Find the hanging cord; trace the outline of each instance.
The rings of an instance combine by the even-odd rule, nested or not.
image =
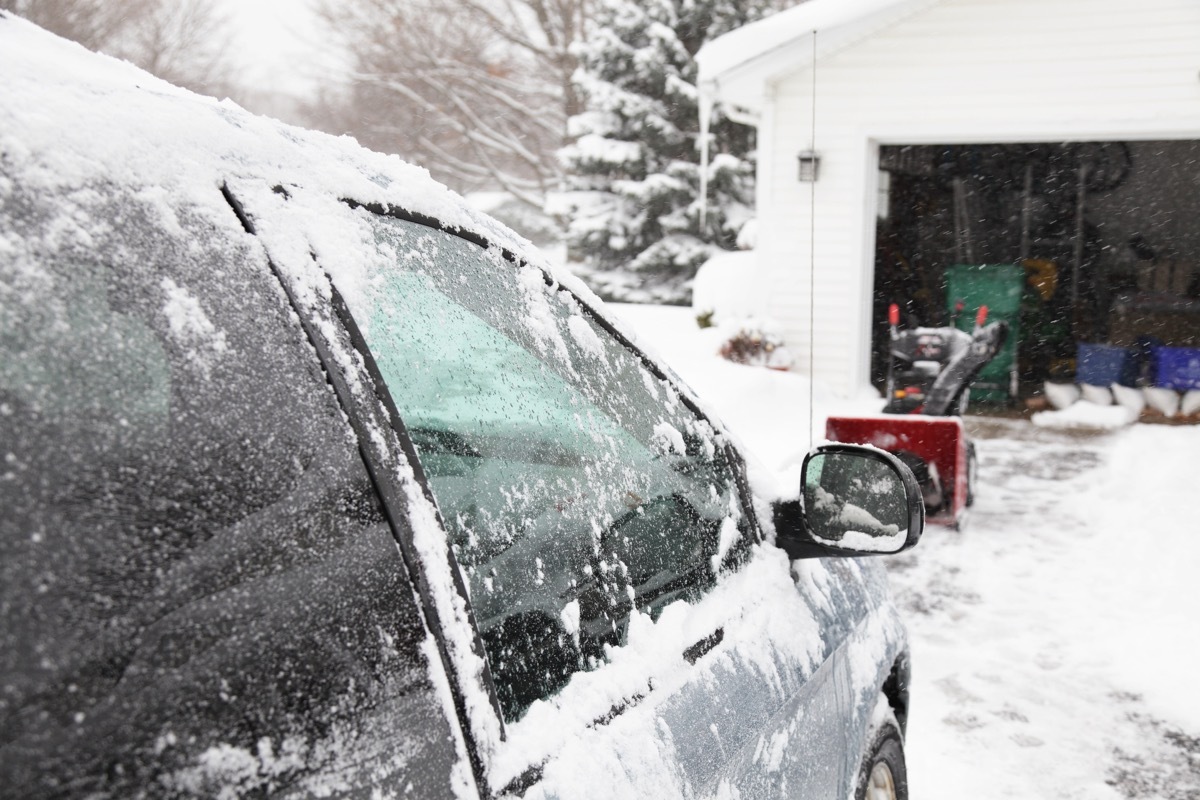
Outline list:
[[[809,442],[810,450],[815,444],[814,431],[815,423],[814,392],[815,380],[815,205],[815,194],[816,174],[810,185],[810,291],[809,348]],[[810,149],[816,153],[816,77],[817,55],[817,32],[814,28],[812,42],[812,76]]]

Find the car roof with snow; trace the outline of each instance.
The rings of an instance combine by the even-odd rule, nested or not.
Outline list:
[[[91,51],[0,9],[0,146],[1,180],[15,180],[29,192],[68,195],[81,189],[122,186],[147,202],[156,202],[168,221],[184,206],[228,231],[244,232],[221,190],[251,181],[285,192],[296,186],[304,190],[288,196],[303,225],[273,238],[278,244],[290,237],[320,261],[330,248],[345,247],[347,233],[329,218],[330,201],[376,206],[464,237],[542,270],[551,280],[571,292],[605,325],[633,343],[682,389],[689,402],[714,419],[718,417],[625,322],[605,313],[602,302],[579,278],[545,258],[528,240],[479,210],[432,177],[427,170],[391,155],[368,150],[350,136],[333,136],[250,113],[229,99],[218,100],[172,85],[127,62]],[[331,275],[341,292],[353,291],[356,276]],[[70,217],[69,202],[59,210]],[[770,480],[756,468],[759,481]]]
[[[544,261],[525,239],[467,204],[463,198],[433,179],[427,171],[395,157],[368,150],[348,136],[336,137],[252,114],[228,99],[218,101],[169,84],[126,62],[90,51],[0,10],[0,71],[5,76],[0,88],[0,147],[6,176],[35,191],[62,192],[85,186],[119,185],[169,192],[177,204],[210,209],[217,224],[230,223],[229,208],[217,190],[228,180],[255,178],[280,186],[301,184],[315,192],[401,210],[407,215],[426,218],[441,227],[520,255],[587,300],[594,297],[576,278]]]
[[[0,181],[14,179],[29,191],[61,194],[87,187],[120,185],[135,190],[144,201],[157,200],[169,219],[181,205],[206,217],[215,225],[242,232],[221,189],[251,179],[280,189],[301,186],[307,191],[291,199],[293,207],[314,199],[302,228],[293,231],[320,261],[322,243],[345,244],[344,233],[321,212],[321,201],[342,200],[382,207],[470,239],[544,271],[550,279],[575,295],[602,323],[633,343],[682,389],[688,400],[715,420],[718,416],[626,323],[604,312],[602,301],[575,275],[551,262],[526,239],[470,204],[421,168],[398,157],[369,150],[349,136],[334,136],[250,113],[232,101],[203,96],[164,81],[127,62],[91,51],[0,9],[0,121],[0,155],[4,166]],[[354,278],[334,275],[343,293]]]

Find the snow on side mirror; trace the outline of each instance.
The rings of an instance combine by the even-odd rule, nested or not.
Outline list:
[[[820,447],[809,453],[803,465],[801,482],[802,504],[782,504],[776,508],[777,543],[793,558],[839,555],[849,556],[894,554],[914,546],[918,541],[924,526],[924,508],[919,485],[909,468],[893,455],[882,450],[854,445],[835,444]]]

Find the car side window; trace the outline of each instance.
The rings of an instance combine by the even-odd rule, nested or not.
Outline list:
[[[239,234],[231,211],[224,231],[213,224],[210,210],[190,213],[150,190],[139,194],[108,186],[46,199],[16,187],[0,199],[0,397],[0,780],[5,796],[187,797],[368,795],[372,788],[410,783],[418,796],[448,796],[453,755],[449,724],[425,662],[426,634],[411,586],[349,428],[264,256]]]
[[[749,530],[723,439],[635,355],[600,326],[567,291],[547,284],[544,274],[456,236],[418,224],[361,210],[372,226],[381,256],[364,289],[346,295],[416,448],[463,569],[506,721],[517,721],[533,702],[556,693],[576,671],[595,668],[606,660],[606,648],[622,643],[632,609],[655,615],[672,601],[695,599],[742,550]]]

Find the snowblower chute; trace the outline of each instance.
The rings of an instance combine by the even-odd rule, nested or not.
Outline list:
[[[967,408],[970,384],[1003,345],[1007,334],[1007,324],[1002,321],[986,324],[987,306],[980,307],[972,335],[953,327],[898,330],[899,308],[893,304],[889,309],[890,338],[886,404],[882,415],[870,417],[829,417],[825,438],[838,442],[873,445],[896,455],[909,466],[923,489],[927,521],[961,528],[974,497],[974,447],[966,435],[959,415]]]

